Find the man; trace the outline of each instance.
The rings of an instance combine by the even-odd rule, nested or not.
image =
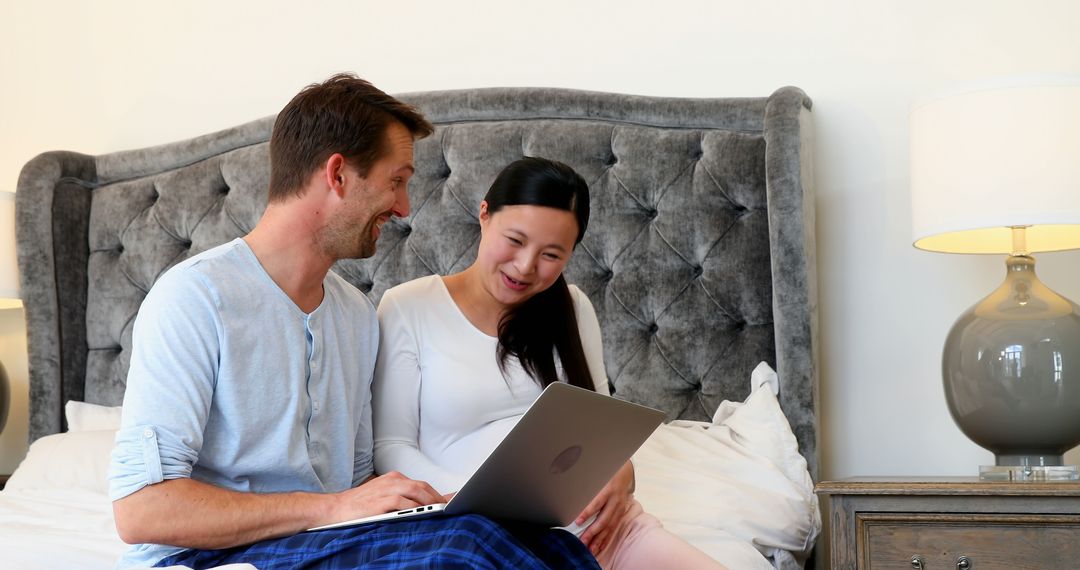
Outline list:
[[[270,142],[271,176],[268,207],[252,233],[191,258],[164,274],[146,297],[137,317],[122,422],[110,470],[110,493],[120,538],[133,545],[119,565],[183,564],[197,567],[248,561],[263,569],[331,560],[336,567],[407,565],[419,560],[440,566],[533,567],[594,564],[575,536],[559,531],[526,528],[514,535],[481,516],[451,517],[297,534],[316,526],[443,500],[428,484],[393,473],[373,478],[370,387],[378,343],[378,325],[371,302],[329,269],[336,260],[372,256],[382,223],[410,212],[406,186],[413,172],[413,140],[431,134],[434,127],[415,110],[354,76],[341,74],[302,90],[278,115]]]

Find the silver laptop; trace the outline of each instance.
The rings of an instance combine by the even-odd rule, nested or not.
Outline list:
[[[562,383],[551,383],[473,475],[448,503],[422,506],[313,528],[312,531],[390,520],[451,514],[477,513],[495,519],[533,523],[552,527],[569,525],[665,418],[664,412]]]

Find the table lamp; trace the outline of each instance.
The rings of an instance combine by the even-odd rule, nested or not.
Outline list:
[[[15,233],[15,193],[0,191],[0,311],[7,309],[18,308],[22,306],[19,294],[18,272],[16,258]],[[10,402],[10,384],[4,367],[0,361],[0,432],[2,432],[6,423]]]
[[[980,466],[981,480],[1044,481],[1077,479],[1077,466],[1064,466],[1063,453],[1080,443],[1080,307],[1038,281],[1033,253],[1080,249],[1080,75],[1011,78],[942,96],[914,106],[910,119],[910,158],[914,247],[937,252],[1006,255],[1004,283],[961,315],[948,334],[941,359],[945,393],[950,414],[966,437],[995,454],[995,465]]]

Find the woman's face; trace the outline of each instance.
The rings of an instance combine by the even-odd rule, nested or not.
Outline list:
[[[573,213],[555,208],[529,205],[505,206],[493,214],[488,211],[486,200],[480,204],[481,239],[477,260],[484,286],[495,299],[508,306],[514,306],[549,288],[562,272],[571,255],[578,232],[578,224]]]

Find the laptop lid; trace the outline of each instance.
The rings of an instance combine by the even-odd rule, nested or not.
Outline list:
[[[666,417],[661,411],[562,383],[551,383],[444,509],[447,514],[479,513],[491,518],[526,522],[549,526],[565,526],[571,523]]]
[[[477,513],[496,519],[533,523],[551,527],[569,525],[666,417],[661,411],[562,383],[551,383],[542,393],[467,482],[447,504],[428,505],[331,524],[309,529],[313,531],[393,520],[454,514]]]

